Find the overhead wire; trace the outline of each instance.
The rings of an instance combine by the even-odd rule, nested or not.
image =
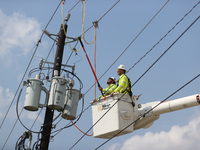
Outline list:
[[[111,8],[98,19],[98,21],[92,23],[94,24],[85,31],[82,30],[81,39],[83,35],[87,32],[93,27],[95,27],[94,23],[97,23],[97,25],[99,21],[109,13],[107,12],[110,12],[117,4],[120,0],[118,0]],[[71,47],[70,43],[69,42],[68,36],[66,34],[65,29],[64,32],[68,41],[70,49],[76,52],[80,51],[81,47],[77,50]],[[62,10],[61,14],[62,12],[62,16],[63,24],[64,24],[63,9],[63,4],[62,6]],[[77,5],[80,1],[79,1],[75,4]],[[96,27],[95,29],[95,35],[96,33]],[[83,21],[82,19],[82,23],[83,25]],[[83,27],[82,29],[84,29]]]
[[[66,126],[62,128],[52,132],[51,134],[55,133],[57,134],[54,135],[54,137],[60,132],[64,129],[69,127],[70,122],[69,124],[68,122],[67,126]],[[91,105],[88,106],[88,107],[83,110],[82,109],[82,111],[78,116],[77,114],[76,118],[82,115],[86,110],[90,108]],[[83,109],[83,107],[81,108]],[[57,133],[56,133],[56,132],[57,132]]]
[[[39,44],[41,41],[44,34],[44,31],[41,36],[36,45],[36,47],[32,56],[30,60],[23,76],[16,91],[14,96],[8,109],[5,116],[4,117],[4,118],[0,126],[0,130],[7,116],[10,109],[17,94],[23,81],[26,74],[29,68],[32,61],[39,46]],[[53,16],[54,16],[62,1],[63,0],[61,0],[58,6],[54,12],[52,16],[47,24],[45,28],[46,29],[53,18]]]
[[[8,113],[15,98],[17,93],[18,93],[20,87],[22,82],[24,79],[26,72],[27,72],[30,65],[36,52],[40,42],[41,42],[41,40],[44,34],[44,32],[43,32],[39,40],[38,39],[38,44],[37,42],[36,47],[31,59],[25,72],[23,77],[22,78],[22,79],[15,94],[13,99],[4,118],[1,124],[0,128],[0,130],[2,126]],[[53,14],[46,26],[45,29],[46,29],[49,24],[53,18],[53,17],[55,14],[60,5],[63,1],[64,0],[61,0],[59,4]],[[69,13],[80,1],[80,0],[68,11]],[[102,16],[99,20],[101,20],[108,12],[107,10],[107,13]],[[88,28],[88,30],[83,33],[85,33],[89,30]],[[112,9],[114,7],[113,5]],[[14,126],[13,129],[15,126],[14,124]]]
[[[85,12],[86,6],[86,1],[84,0],[84,4],[83,1],[81,1],[82,3],[81,15],[82,21],[82,35],[83,39],[85,42],[85,43],[90,45],[91,44],[95,41],[96,31],[96,26],[95,28],[95,32],[93,41],[90,43],[88,43],[85,39],[84,26],[85,18],[86,10]],[[82,10],[84,9],[84,11]],[[84,5],[84,8],[83,7]],[[84,14],[84,15],[83,16],[83,14]]]
[[[132,84],[131,89],[146,73],[162,58],[166,53],[167,52],[168,52],[171,47],[186,33],[190,28],[200,17],[199,15],[191,25],[190,23],[190,25],[176,40],[163,52],[165,53],[162,53],[158,59],[157,58],[155,62],[154,60],[154,63],[142,74],[134,84]],[[88,133],[101,119],[112,109],[125,94],[124,94],[108,109],[109,110],[105,112],[93,125],[86,133]],[[71,149],[86,135],[84,135],[78,140],[77,141],[70,149]]]
[[[119,2],[119,1],[118,0],[118,2]]]
[[[47,61],[48,58],[54,46],[56,41],[55,40],[45,60]],[[30,129],[32,129],[36,121],[40,114],[43,109],[43,107],[38,114],[35,120]],[[77,4],[76,4],[70,9],[71,10],[67,12],[70,12],[78,3],[77,1]],[[69,58],[70,58],[73,52],[72,52]],[[44,62],[43,66],[43,68],[45,64]],[[56,10],[57,10],[59,6],[58,6]],[[70,60],[68,58],[68,61],[66,63]],[[47,25],[45,28],[46,30]],[[49,21],[48,25],[50,23]],[[55,13],[54,11],[54,13],[53,16]],[[80,1],[81,0],[79,0],[79,1]],[[61,0],[61,2],[62,2],[62,1]],[[51,19],[52,19],[52,18],[51,17]],[[64,68],[63,67],[63,69],[64,69]],[[63,71],[63,70],[62,69],[62,71]],[[41,73],[41,72],[40,71],[40,73]]]
[[[114,62],[106,71],[99,79],[102,79],[100,78],[104,76],[104,75],[114,64],[123,54],[131,45],[137,38],[144,30],[151,22],[157,15],[164,7],[169,1],[169,0],[161,7],[161,8],[154,16],[146,25],[141,31],[134,39],[127,47],[122,53]],[[70,148],[70,149],[74,147],[84,136],[84,135]],[[87,133],[88,133],[98,121],[86,132]],[[93,84],[92,86],[85,94],[95,85]],[[119,1],[112,7],[113,8]],[[112,107],[105,113],[106,114]],[[102,118],[101,116],[100,120]],[[109,12],[111,9],[108,11]],[[104,15],[105,16],[107,13]],[[102,19],[101,17],[100,19]]]
[[[143,73],[137,81],[133,84],[132,85],[131,87],[133,87],[146,73],[157,63],[159,59],[163,57],[166,52],[182,37],[190,28],[200,17],[199,15],[191,25],[190,23],[190,26],[176,39],[167,49],[152,65]],[[150,110],[143,115],[147,114],[163,102],[165,101],[179,91],[187,85],[193,81],[200,76],[200,74],[198,75],[184,85],[173,93],[158,104],[155,106]],[[133,122],[122,130],[116,134],[111,138],[95,149],[101,148],[100,147],[102,146],[112,139],[118,135],[127,128],[131,125],[137,121],[141,119],[141,117],[140,117],[135,121]]]
[[[100,17],[97,21],[97,23],[104,17],[109,13],[107,12],[109,12],[118,4],[120,0],[118,0],[109,10]],[[85,32],[81,34],[84,34],[90,30],[93,26],[93,25],[90,27],[85,31],[83,31]]]
[[[196,76],[188,82],[174,92],[163,100],[161,101],[156,105],[148,111],[143,114],[143,115],[138,117],[137,119],[127,126],[112,137],[107,140],[99,146],[96,148],[94,149],[96,150],[103,146],[104,145],[118,135],[126,129],[141,119],[147,114],[153,110],[157,107],[162,103],[169,99],[171,97],[182,89],[196,79],[200,76],[200,74],[199,74]]]
[[[200,1],[195,5],[194,5],[192,9],[191,9],[177,22],[164,36],[154,45],[153,45],[151,49],[144,54],[146,55],[143,55],[130,69],[125,73],[127,73],[139,63],[143,58],[147,56],[147,54],[151,52],[166,36],[167,38],[167,36],[171,31],[175,29],[178,24],[182,21],[183,21],[183,20],[188,14],[192,12],[192,11],[200,2]]]
[[[64,2],[62,2],[62,10],[61,8],[62,21],[64,32],[65,35],[68,42],[68,44],[71,50],[75,52],[77,52],[81,50],[81,46],[77,51],[75,48],[72,48],[68,37],[66,31],[64,27],[64,23],[65,19],[64,21],[63,8]]]
[[[77,0],[79,1],[67,12],[69,13],[78,3],[82,0]]]
[[[80,131],[84,134],[88,136],[92,136],[93,134],[93,133],[89,135],[81,130],[77,125],[76,127],[76,123],[75,125],[72,120],[69,118],[69,119],[74,126]]]
[[[39,46],[39,44],[41,41],[44,34],[44,31],[41,36],[36,45],[36,47],[33,54],[32,55],[31,60],[30,60],[28,65],[23,76],[17,89],[10,105],[2,122],[0,126],[0,130],[5,120],[12,105],[18,92],[21,85],[28,70],[32,61]],[[59,7],[62,1],[63,0],[61,0],[53,14],[45,27],[45,29],[47,28],[53,18]],[[10,137],[10,136],[12,133],[12,132],[16,125],[18,120],[18,117],[12,129],[11,130],[11,131],[8,136],[4,144],[2,149],[4,148],[7,142]],[[22,109],[19,115],[20,116],[22,112],[23,108]],[[34,122],[31,128],[31,130],[33,126],[35,122]]]
[[[43,109],[43,107],[38,114],[31,127],[30,129],[31,131],[38,118]],[[50,50],[50,51],[47,56],[46,59],[47,60],[55,44],[55,40],[54,42]],[[11,135],[14,128],[18,120],[18,117],[17,120],[13,127],[13,128],[10,133],[7,139],[8,140],[10,136]],[[23,107],[21,111],[19,114],[19,116],[20,116],[23,110]],[[7,142],[6,140],[6,142],[5,145]],[[41,71],[40,72],[41,74]]]
[[[14,129],[16,124],[17,124],[18,120],[18,118],[17,118],[14,124],[14,125],[11,130],[2,148],[2,150],[3,150],[5,146],[7,143],[7,142],[9,139]],[[22,108],[19,114],[20,116],[23,110],[23,108]]]
[[[95,44],[94,57],[94,70],[96,75],[96,35],[95,33],[95,37],[94,41],[95,39]],[[96,98],[96,82],[97,82],[95,78],[95,93],[94,91],[95,95],[95,100]]]
[[[152,18],[145,26],[137,35],[125,49],[118,57],[108,68],[101,76],[99,79],[100,79],[106,74],[109,69],[110,71],[110,69],[118,60],[126,51],[132,44],[139,36],[146,28],[158,14],[166,5],[169,1],[169,0],[161,7],[161,8]],[[88,93],[95,84],[93,84],[85,93],[85,94]]]

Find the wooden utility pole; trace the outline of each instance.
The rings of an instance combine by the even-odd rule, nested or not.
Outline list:
[[[66,35],[65,37],[64,29],[65,27],[65,33],[67,30],[67,25],[65,24],[63,29],[63,23],[60,28],[58,40],[57,45],[56,53],[55,57],[53,70],[52,77],[53,78],[55,76],[60,76],[60,72],[61,68],[63,54],[65,42]],[[49,143],[52,126],[52,122],[54,113],[54,110],[50,109],[51,108],[46,107],[46,111],[44,121],[42,133],[40,148],[40,150],[48,150]]]

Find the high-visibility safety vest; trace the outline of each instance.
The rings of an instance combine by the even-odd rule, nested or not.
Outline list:
[[[108,95],[109,95],[118,87],[114,84],[111,84],[107,86],[105,90],[104,88],[102,91],[105,96]],[[102,95],[98,98],[102,98],[103,96]]]
[[[122,74],[119,78],[117,88],[113,91],[116,93],[121,93],[130,94],[128,95],[132,96],[132,90],[130,80],[125,74]]]

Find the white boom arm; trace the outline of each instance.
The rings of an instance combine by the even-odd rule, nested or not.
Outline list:
[[[199,94],[195,94],[195,95],[190,96],[174,100],[166,101],[162,103],[159,106],[160,101],[147,103],[146,104],[142,104],[138,106],[138,116],[142,116],[144,114],[149,111],[151,112],[148,113],[144,116],[138,121],[136,122],[134,126],[134,130],[136,130],[142,128],[146,128],[150,127],[153,123],[154,121],[158,119],[160,114],[162,114],[174,111],[183,109],[200,105]],[[151,111],[150,110],[153,108],[155,108]],[[159,105],[156,107],[154,106]]]
[[[199,94],[197,94],[190,96],[170,101],[166,101],[161,103],[161,101],[152,102],[144,104],[138,104],[139,96],[133,96],[131,100],[130,96],[128,94],[124,95],[121,93],[115,93],[113,97],[107,96],[105,100],[103,98],[95,100],[91,102],[92,106],[93,125],[94,137],[99,138],[111,138],[117,134],[117,136],[133,132],[135,130],[143,128],[148,128],[153,124],[155,120],[159,119],[160,115],[166,113],[195,106],[200,105]],[[135,103],[135,106],[132,105],[132,101]]]

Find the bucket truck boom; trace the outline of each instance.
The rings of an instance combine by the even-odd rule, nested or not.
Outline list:
[[[122,93],[115,93],[113,97],[107,96],[105,100],[103,98],[95,100],[91,102],[92,106],[93,125],[94,137],[99,138],[111,138],[116,135],[119,136],[125,134],[130,133],[136,130],[143,128],[145,129],[149,127],[153,124],[155,120],[159,119],[160,115],[166,113],[183,109],[200,105],[199,94],[197,94],[185,97],[179,99],[162,102],[163,101],[157,101],[144,104],[138,104],[139,97],[133,96],[131,100],[130,96],[127,94],[123,95]],[[132,99],[135,103],[135,107],[132,106]],[[130,126],[130,124],[134,124]],[[119,133],[120,131],[120,134],[116,134]]]

